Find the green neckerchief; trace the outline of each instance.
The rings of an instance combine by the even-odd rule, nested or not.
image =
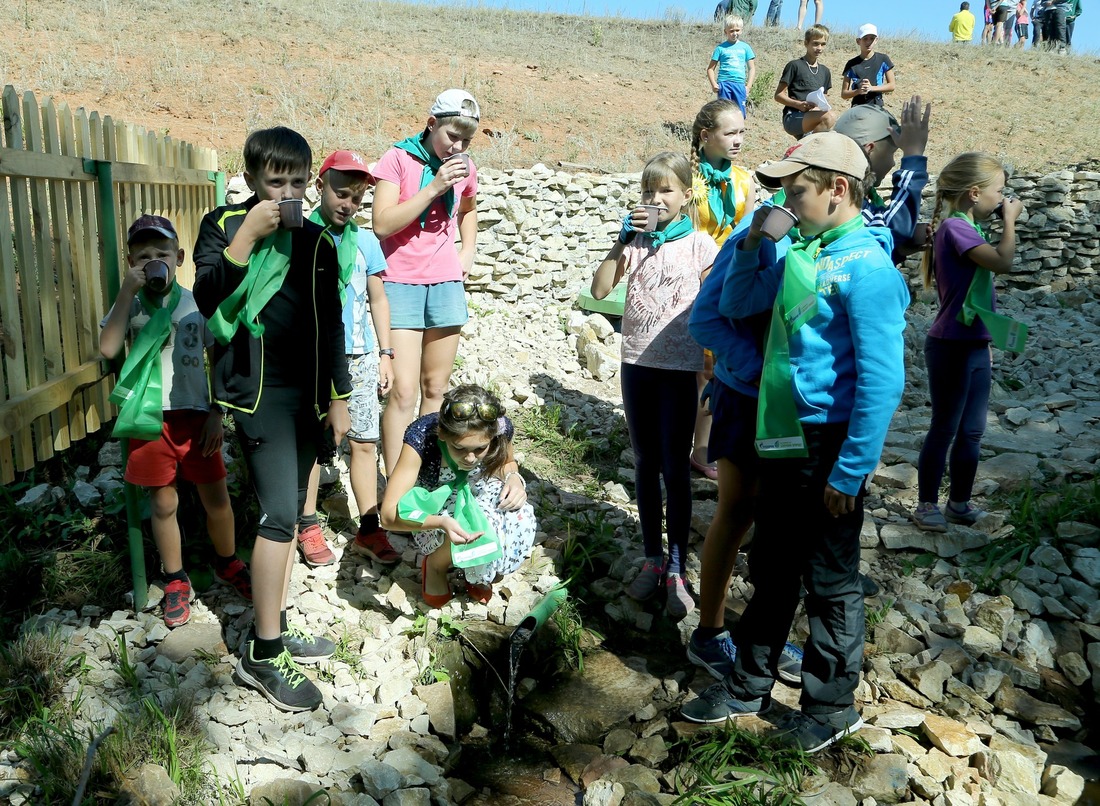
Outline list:
[[[682,213],[678,219],[670,223],[662,230],[641,233],[651,239],[654,247],[658,248],[667,242],[678,240],[690,235],[694,230],[690,217]]]
[[[876,187],[871,187],[868,192],[868,196],[873,205],[877,208],[883,208],[887,206],[886,203],[878,191]]]
[[[994,288],[992,271],[975,265],[974,275],[957,318],[961,322],[968,326],[972,325],[976,314],[988,330],[994,343],[999,349],[1016,352],[1021,352],[1024,348],[1028,333],[1028,326],[1003,314],[993,311]],[[973,227],[983,239],[987,240],[984,230],[968,216],[960,212],[954,212],[951,217],[963,219]]]
[[[395,144],[396,148],[403,150],[416,158],[424,164],[421,176],[419,191],[431,184],[443,161],[425,148],[424,139],[424,134],[418,134],[407,138]],[[455,204],[455,197],[453,187],[450,187],[441,198],[448,218],[453,215]],[[420,215],[420,226],[424,229],[431,204]]]
[[[319,205],[308,215],[308,220],[320,225],[332,234],[339,238],[336,251],[339,271],[339,289],[342,308],[346,304],[347,300],[346,288],[350,281],[356,267],[358,251],[358,226],[354,221],[349,219],[340,233],[331,225],[324,221]]]
[[[171,332],[172,315],[181,300],[181,289],[174,280],[167,296],[167,304],[162,307],[149,298],[144,288],[139,290],[138,297],[142,307],[151,317],[137,336],[119,374],[119,380],[108,398],[121,408],[111,435],[117,438],[133,437],[154,442],[161,437],[163,424],[162,373],[161,351]]]
[[[261,243],[254,247],[249,259],[246,275],[238,286],[218,307],[206,324],[220,344],[228,345],[240,325],[244,325],[253,337],[259,338],[263,334],[264,326],[258,320],[260,312],[281,287],[289,270],[292,247],[291,231],[280,228],[266,237]]]
[[[721,160],[725,168],[720,169],[712,167],[700,148],[698,170],[708,189],[707,201],[713,218],[719,225],[715,231],[720,232],[733,223],[736,216],[736,187],[731,178],[731,171],[732,163],[727,160]],[[730,193],[724,192],[728,188]]]
[[[782,282],[774,304],[765,350],[758,401],[756,450],[761,457],[773,458],[806,457],[808,453],[794,397],[790,360],[789,338],[817,314],[818,306],[815,262],[822,248],[865,226],[862,215],[858,214],[846,223],[811,238],[800,240],[789,248],[786,254]]]
[[[436,439],[443,458],[456,477],[453,481],[430,491],[422,487],[413,487],[398,501],[397,510],[399,518],[413,523],[422,524],[431,515],[439,514],[451,496],[455,495],[454,517],[464,531],[470,534],[482,533],[480,537],[469,543],[451,546],[452,561],[455,566],[463,568],[487,564],[501,557],[503,553],[499,542],[468,483],[469,472],[458,468],[443,439]]]

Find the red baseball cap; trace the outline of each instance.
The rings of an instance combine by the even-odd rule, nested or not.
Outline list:
[[[151,235],[178,240],[178,236],[173,224],[166,218],[157,215],[145,214],[136,219],[129,228],[127,234],[127,244],[130,244],[139,237]]]
[[[328,156],[321,165],[318,176],[322,176],[330,169],[335,169],[343,172],[360,173],[370,176],[369,167],[361,155],[355,152],[347,150],[339,150]]]

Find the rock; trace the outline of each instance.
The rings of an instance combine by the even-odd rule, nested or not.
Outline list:
[[[646,738],[638,740],[630,750],[629,757],[635,761],[655,768],[668,757],[668,752],[663,738],[659,735],[653,735]]]
[[[383,763],[392,767],[404,776],[406,784],[414,785],[421,783],[432,785],[438,782],[441,777],[438,769],[411,748],[406,747],[393,750],[384,754],[381,759]]]
[[[871,797],[878,803],[897,803],[905,799],[908,793],[909,777],[907,767],[907,761],[904,756],[893,754],[874,755],[863,764],[852,782],[852,789],[857,799],[864,801]]]
[[[929,663],[918,665],[906,665],[901,668],[900,674],[916,689],[934,703],[942,703],[945,684],[952,675],[951,667],[942,661],[938,660]]]
[[[127,802],[144,806],[173,806],[181,799],[181,793],[178,787],[171,779],[167,771],[158,764],[146,763],[135,771],[126,775],[122,787],[120,802]]]
[[[123,467],[125,463],[123,458],[121,442],[117,440],[112,440],[103,444],[97,455],[97,464],[102,468],[118,468]]]
[[[1100,586],[1100,548],[1080,548],[1073,552],[1070,564],[1075,572],[1090,585],[1094,587]]]
[[[414,788],[403,789],[392,792],[382,800],[382,806],[430,806],[432,801],[431,792],[428,788],[420,787],[412,787]]]
[[[425,703],[430,723],[435,732],[446,741],[453,741],[456,737],[456,728],[455,707],[451,684],[447,682],[440,682],[426,686],[418,686],[413,689],[413,693]]]
[[[620,806],[626,793],[622,784],[601,780],[593,783],[586,791],[583,798],[583,806]]]
[[[968,651],[977,656],[998,651],[1002,648],[1003,641],[997,636],[987,630],[977,626],[966,626],[962,638],[962,644]]]
[[[873,476],[873,482],[882,486],[894,489],[909,489],[916,486],[917,478],[917,468],[907,462],[886,467],[880,467]]]
[[[605,776],[609,780],[623,784],[628,791],[635,790],[652,794],[658,794],[662,790],[655,771],[641,764],[632,764],[628,766],[617,766]]]
[[[250,803],[263,803],[268,802],[282,806],[304,806],[308,803],[315,803],[319,800],[315,796],[319,791],[323,793],[324,789],[300,780],[281,778],[266,782],[252,789],[249,797]]]
[[[581,782],[584,769],[595,759],[602,755],[600,748],[596,745],[579,743],[559,744],[551,748],[551,754],[557,763],[573,781],[579,784]]]
[[[899,654],[914,655],[924,650],[925,646],[921,641],[907,634],[898,628],[885,624],[876,624],[873,631],[873,638],[875,646],[879,651],[889,654]]]
[[[604,739],[603,750],[604,754],[621,756],[625,754],[633,745],[637,738],[636,734],[630,730],[620,728],[610,731]]]
[[[1030,484],[1041,481],[1038,456],[1024,453],[1002,453],[980,462],[977,478],[996,482],[1002,490],[1010,492],[1020,489]]]
[[[48,484],[39,484],[27,490],[25,494],[15,503],[17,507],[28,512],[42,511],[64,500],[66,494],[58,487],[53,487]]]
[[[962,758],[981,751],[984,747],[976,733],[965,725],[954,720],[932,713],[927,713],[924,718],[923,729],[925,735],[935,747],[950,756]]]
[[[73,485],[72,492],[81,507],[87,509],[96,506],[101,500],[102,496],[99,490],[94,486],[86,482],[77,480]]]
[[[656,677],[627,665],[623,660],[607,652],[596,652],[586,657],[584,675],[571,675],[551,692],[537,691],[523,700],[523,708],[535,718],[549,725],[560,741],[568,743],[600,741],[611,727],[624,722],[640,708],[649,702],[652,693],[661,683]],[[598,701],[593,701],[589,693],[594,690],[601,692]]]
[[[1042,701],[1013,686],[1002,686],[994,696],[994,705],[1008,715],[1032,724],[1057,728],[1079,729],[1081,725],[1080,720],[1060,706]]]
[[[997,790],[1033,797],[1038,794],[1040,781],[1039,773],[1041,768],[1037,769],[1031,760],[1018,753],[1006,750],[1000,750],[990,754],[989,765],[990,781]]]
[[[171,631],[157,647],[158,654],[177,664],[182,663],[188,659],[198,657],[200,652],[211,653],[219,657],[228,654],[228,649],[222,640],[220,627],[216,624],[202,623],[191,621],[186,624]]]
[[[1014,605],[1010,597],[1002,595],[988,600],[979,605],[974,616],[974,623],[1000,639],[1002,644],[1007,637],[1009,628],[1015,615]]]
[[[1076,804],[1083,793],[1085,782],[1084,778],[1066,767],[1056,764],[1052,764],[1043,771],[1041,782],[1041,793],[1052,798],[1060,804]]]
[[[811,790],[800,793],[800,801],[808,806],[858,806],[858,802],[851,789],[840,783],[826,780],[824,784]]]

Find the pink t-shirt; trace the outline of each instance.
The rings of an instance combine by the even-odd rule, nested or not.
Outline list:
[[[706,233],[694,232],[683,238],[669,242],[655,250],[649,238],[639,235],[625,251],[628,282],[622,325],[622,362],[661,369],[699,371],[703,370],[703,350],[690,335],[688,325],[692,306],[701,286],[701,273],[713,264],[719,246]]]
[[[429,206],[425,224],[422,228],[419,216],[403,230],[380,241],[388,268],[379,276],[385,281],[413,284],[430,284],[462,280],[462,269],[456,248],[457,226],[457,212],[462,198],[476,196],[477,180],[476,168],[470,161],[470,175],[454,186],[455,200],[454,217],[447,217],[442,196]],[[419,192],[424,165],[404,150],[392,147],[379,161],[372,172],[375,179],[391,182],[399,187],[399,203],[407,200]]]

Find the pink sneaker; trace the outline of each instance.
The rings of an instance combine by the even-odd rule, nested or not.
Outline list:
[[[336,558],[327,543],[320,525],[314,524],[307,527],[298,534],[298,546],[306,563],[312,567],[324,566],[334,563]]]
[[[379,528],[370,533],[358,532],[354,540],[350,545],[351,550],[355,553],[368,556],[383,564],[391,565],[401,561],[401,555],[393,548],[388,539],[385,530]]]

